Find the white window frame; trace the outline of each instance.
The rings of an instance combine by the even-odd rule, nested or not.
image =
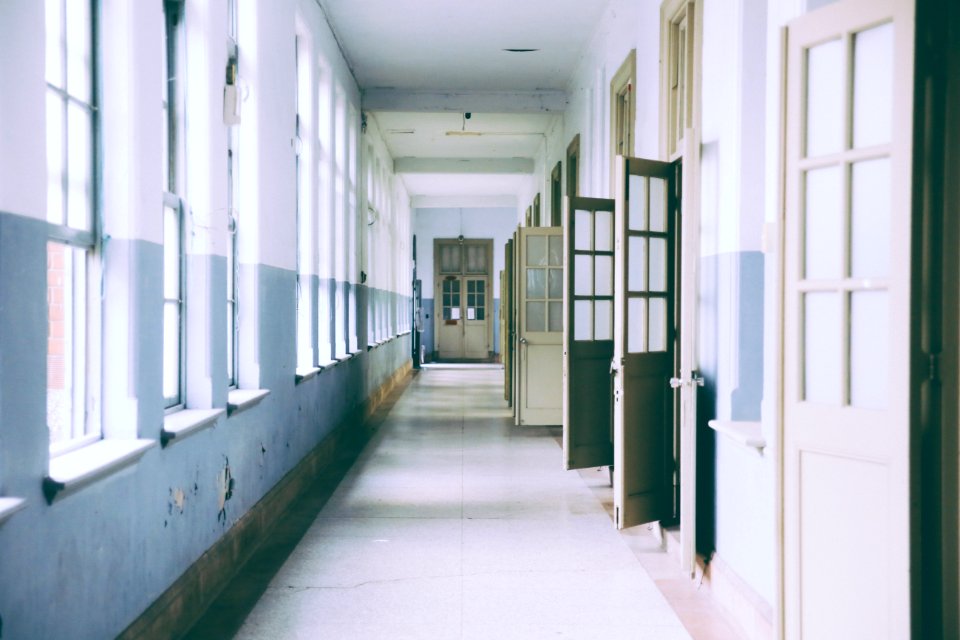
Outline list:
[[[54,457],[100,440],[103,436],[100,409],[101,324],[100,285],[102,253],[101,240],[99,172],[100,149],[99,122],[99,1],[87,0],[89,13],[89,100],[71,92],[68,53],[70,45],[67,0],[47,0],[45,7],[47,22],[47,53],[58,55],[61,75],[59,84],[47,78],[47,150],[51,151],[53,116],[58,119],[61,179],[59,185],[50,180],[48,196],[58,192],[59,210],[55,212],[53,203],[48,201],[47,217],[49,222],[48,245],[61,245],[83,262],[83,273],[74,272],[70,283],[63,282],[65,328],[71,333],[69,361],[63,374],[71,381],[70,392],[69,438],[50,443],[50,456]],[[88,166],[87,182],[90,191],[87,202],[88,214],[81,220],[74,220],[70,205],[71,165],[85,161]],[[85,112],[89,118],[89,154],[85,160],[71,154],[70,112]],[[56,39],[64,45],[51,52],[51,27],[56,28]],[[51,7],[58,7],[58,15],[52,15]],[[48,421],[51,406],[48,389]],[[54,158],[47,158],[49,168]],[[47,72],[53,63],[48,59]],[[71,4],[75,10],[81,4]],[[60,22],[54,27],[54,17]]]
[[[177,374],[176,391],[172,394],[163,393],[165,411],[169,413],[186,407],[186,276],[185,221],[187,206],[182,194],[185,190],[186,177],[185,164],[186,157],[185,148],[185,76],[186,60],[185,8],[183,0],[164,0],[164,110],[167,138],[165,167],[162,201],[164,236],[164,302],[163,379],[165,385],[167,376],[166,363],[171,360],[171,350],[176,349]],[[177,267],[173,275],[176,279],[178,298],[170,298],[166,296],[168,269],[165,250],[170,242],[166,217],[168,210],[174,211],[177,217],[175,227],[178,238]],[[172,304],[177,305],[178,317],[176,332],[178,338],[176,347],[167,344],[166,307]]]

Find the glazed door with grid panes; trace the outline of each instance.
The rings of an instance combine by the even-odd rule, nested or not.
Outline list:
[[[519,324],[517,334],[519,367],[518,425],[558,425],[562,423],[562,361],[563,317],[563,229],[556,227],[527,227],[519,229],[518,290]]]
[[[614,265],[614,200],[575,197],[565,199],[564,216],[565,312],[563,366],[563,444],[565,468],[572,469],[611,465],[613,461],[611,360],[613,353]]]
[[[438,240],[435,248],[436,284],[435,319],[438,357],[442,360],[484,360],[490,357],[492,335],[491,298],[489,268],[492,240]]]
[[[788,26],[785,170],[785,223],[783,311],[784,565],[785,635],[798,638],[910,638],[910,387],[911,159],[914,2],[886,0],[858,0],[838,3],[800,17]]]
[[[615,223],[614,283],[617,294],[614,301],[613,358],[610,368],[613,374],[614,418],[614,515],[617,529],[668,518],[672,513],[674,393],[669,383],[676,366],[675,273],[674,263],[676,231],[675,165],[667,163],[618,157],[616,164],[618,190]]]

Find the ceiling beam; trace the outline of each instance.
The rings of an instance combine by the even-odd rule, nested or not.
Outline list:
[[[518,201],[516,195],[464,195],[448,196],[426,195],[415,195],[411,197],[411,207],[415,209],[430,208],[516,208]]]
[[[466,174],[532,174],[534,170],[534,160],[527,158],[436,158],[404,157],[394,159],[394,173],[409,173]]]
[[[431,91],[384,88],[363,89],[362,108],[369,111],[437,112],[514,113],[557,113],[565,111],[568,102],[566,92],[558,90],[514,91],[499,91],[439,90]]]

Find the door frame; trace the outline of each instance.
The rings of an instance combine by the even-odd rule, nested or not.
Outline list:
[[[680,217],[681,227],[677,232],[683,240],[679,257],[680,271],[679,297],[680,311],[679,336],[679,410],[675,415],[675,437],[680,446],[679,472],[680,558],[681,570],[693,576],[696,570],[697,459],[696,454],[697,422],[697,345],[699,305],[699,273],[701,217],[700,196],[701,172],[700,159],[701,131],[702,41],[703,8],[701,0],[663,0],[660,11],[660,142],[660,160],[673,162],[682,160]],[[674,58],[672,46],[671,27],[676,17],[685,10],[688,21],[688,37],[685,58],[689,65],[686,77],[687,84],[686,119],[682,144],[671,153],[670,63]]]
[[[461,280],[461,307],[466,308],[466,282],[468,278],[484,277],[486,282],[485,286],[486,296],[485,319],[486,325],[485,336],[488,356],[484,359],[471,359],[471,361],[488,361],[492,358],[494,327],[493,310],[495,274],[494,265],[493,240],[489,238],[461,238],[435,238],[433,245],[434,312],[434,340],[433,361],[440,361],[440,326],[443,321],[442,282],[448,276],[454,275]],[[486,247],[487,271],[483,274],[470,274],[465,271],[465,254],[461,250],[461,269],[459,274],[441,273],[439,254],[441,245],[459,244],[462,249],[469,245]],[[461,313],[463,322],[466,322],[466,315]],[[465,332],[464,334],[464,350],[465,348]]]

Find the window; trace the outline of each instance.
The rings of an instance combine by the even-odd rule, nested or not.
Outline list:
[[[551,174],[551,199],[550,208],[551,212],[550,219],[550,226],[562,226],[562,162],[557,162]]]
[[[99,268],[99,230],[95,213],[98,203],[96,174],[97,158],[97,46],[96,5],[92,2],[47,0],[45,4],[46,32],[46,140],[48,169],[47,218],[51,225],[47,253],[48,342],[47,418],[52,454],[62,453],[100,438],[100,424],[97,403],[99,388],[98,360],[99,308],[95,294]]]
[[[237,388],[239,375],[238,320],[239,313],[238,298],[238,279],[239,177],[239,124],[228,126],[227,171],[228,237],[226,279],[227,305],[226,329],[227,345],[227,370],[228,388]],[[228,51],[227,84],[236,86],[239,74],[238,22],[236,0],[228,0]]]
[[[346,287],[347,277],[347,245],[348,237],[346,195],[347,131],[347,107],[346,98],[341,88],[337,86],[334,137],[335,152],[334,157],[335,186],[334,221],[336,232],[335,248],[335,313],[333,322],[335,335],[335,357],[346,357],[348,344],[347,340],[348,330],[346,325],[347,313]]]
[[[320,248],[318,264],[319,287],[318,292],[318,361],[323,364],[332,361],[335,354],[335,345],[333,317],[336,275],[336,240],[334,179],[335,165],[333,152],[334,102],[332,75],[328,64],[321,60],[319,65],[317,135],[315,140],[319,163],[318,199],[318,244]]]
[[[358,187],[357,183],[358,159],[358,114],[354,106],[350,105],[348,111],[347,134],[347,231],[346,278],[348,294],[346,308],[347,348],[349,352],[355,352],[359,349],[357,319],[358,311],[356,289],[359,270],[357,250],[358,246]]]
[[[683,2],[664,7],[662,34],[661,39],[666,49],[663,58],[666,62],[661,80],[666,119],[666,153],[669,160],[676,159],[683,151],[683,142],[686,129],[692,126],[692,107],[693,59],[694,3]]]
[[[309,172],[311,139],[309,112],[310,84],[310,67],[306,62],[309,50],[302,38],[298,37],[295,42],[296,56],[296,145],[296,213],[297,235],[297,368],[312,368],[315,363],[313,344],[313,282],[311,265],[313,260],[311,225],[310,188],[311,182]]]
[[[183,3],[175,0],[165,0],[164,95],[163,200],[162,204],[163,230],[163,390],[166,409],[182,408],[185,403],[185,269],[184,224],[185,203],[182,195],[184,188],[184,112],[183,77],[185,68],[183,22]]]
[[[636,84],[636,50],[632,50],[615,75],[611,82],[611,118],[612,154],[610,168],[611,179],[614,174],[614,166],[613,157],[619,155],[631,157],[634,152],[634,139],[635,103],[634,88]]]

